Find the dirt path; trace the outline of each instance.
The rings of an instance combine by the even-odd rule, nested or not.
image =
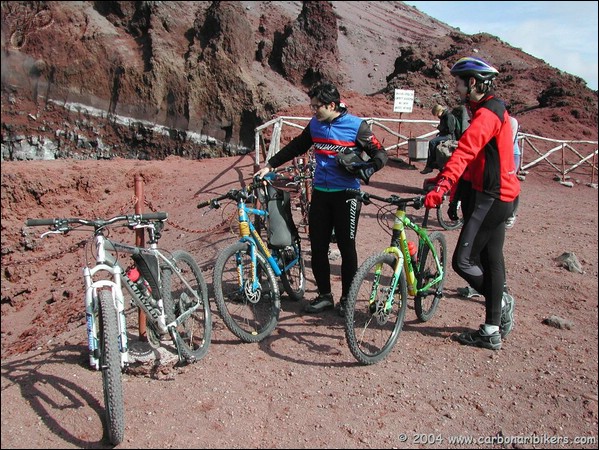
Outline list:
[[[526,177],[517,224],[508,233],[505,248],[509,285],[516,299],[516,327],[499,352],[464,347],[451,340],[451,334],[479,326],[484,314],[483,301],[461,299],[454,292],[465,283],[452,271],[448,274],[446,297],[432,321],[420,324],[410,303],[404,330],[394,351],[383,363],[368,367],[357,365],[346,345],[342,320],[332,311],[314,316],[302,314],[302,304],[284,299],[280,322],[274,334],[259,344],[242,344],[226,329],[214,307],[214,334],[208,355],[197,364],[179,368],[172,363],[137,365],[124,376],[126,416],[125,448],[597,448],[597,279],[597,191],[580,183],[569,189],[551,180],[551,174],[539,170]],[[2,163],[2,247],[14,250],[2,259],[7,281],[2,283],[2,448],[108,448],[102,440],[103,397],[100,376],[86,367],[79,271],[83,254],[80,250],[50,262],[39,259],[65,244],[57,237],[39,242],[31,234],[20,235],[26,217],[92,214],[101,216],[131,203],[133,174],[142,171],[146,177],[145,193],[152,208],[170,211],[169,223],[162,244],[167,248],[186,248],[200,262],[211,284],[211,267],[218,250],[236,239],[231,233],[208,231],[223,216],[199,214],[196,202],[232,188],[253,172],[250,157],[192,161],[175,158],[152,162],[125,161],[105,162],[62,161]],[[422,184],[423,175],[392,163],[372,178],[371,192],[411,194]],[[386,245],[388,237],[376,222],[376,207],[364,206],[359,227],[359,261]],[[554,260],[564,252],[574,252],[586,273],[571,273]],[[553,314],[573,323],[571,328],[558,329],[542,323]],[[335,297],[340,296],[339,260],[333,262]],[[452,253],[458,231],[445,232]],[[308,270],[308,296],[315,294],[312,273]],[[38,248],[21,254],[23,240]],[[90,201],[95,192],[100,200]]]

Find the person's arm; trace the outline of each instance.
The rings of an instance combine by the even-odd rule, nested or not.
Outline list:
[[[453,184],[459,179],[468,166],[484,148],[491,139],[496,136],[501,126],[501,123],[497,115],[485,108],[481,108],[475,115],[470,125],[458,142],[458,146],[453,153],[441,172],[442,177],[446,178]]]
[[[366,121],[362,121],[357,134],[356,141],[357,146],[362,150],[370,157],[376,171],[380,170],[387,163],[388,157],[386,150],[384,148],[373,133]]]
[[[262,178],[272,169],[278,167],[297,156],[306,152],[311,147],[313,143],[308,124],[304,129],[301,134],[295,137],[290,143],[285,146],[268,160],[264,167],[254,174],[255,177]]]
[[[304,128],[301,134],[296,137],[268,160],[268,163],[271,167],[276,168],[298,156],[306,152],[313,144],[313,142],[310,131],[310,124]]]

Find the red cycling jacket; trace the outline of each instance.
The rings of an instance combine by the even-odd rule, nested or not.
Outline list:
[[[441,175],[455,184],[466,170],[468,173],[467,178],[472,184],[474,190],[482,192],[506,202],[512,202],[520,193],[520,184],[516,174],[514,159],[512,132],[505,104],[491,95],[487,95],[478,102],[470,102],[472,117],[469,127],[465,130],[459,141],[458,146],[445,165]]]

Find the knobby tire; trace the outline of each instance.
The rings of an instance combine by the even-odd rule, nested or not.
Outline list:
[[[437,219],[440,226],[444,229],[449,231],[454,230],[460,228],[463,224],[463,220],[462,215],[461,208],[458,204],[457,210],[458,216],[458,220],[452,220],[448,215],[449,206],[442,203],[437,208]]]
[[[428,292],[418,293],[415,298],[415,311],[420,321],[425,322],[431,319],[434,315],[438,307],[440,300],[443,296],[442,292],[447,270],[447,245],[445,237],[440,231],[434,231],[429,236],[432,244],[439,258],[444,275],[440,282],[430,287]],[[417,288],[420,289],[424,286],[431,280],[437,277],[438,272],[435,260],[431,250],[428,246],[424,246],[418,265],[419,269],[417,275]]]
[[[396,256],[386,253],[371,255],[359,268],[353,280],[347,300],[347,307],[345,313],[345,332],[348,345],[353,356],[361,363],[365,365],[370,365],[381,361],[391,352],[397,341],[403,326],[407,303],[407,285],[403,268],[395,290],[393,305],[391,310],[385,313],[383,304],[391,287],[393,273],[396,262]],[[375,275],[375,269],[378,264],[382,264],[381,272],[378,287],[374,293],[374,303],[371,304],[369,300],[373,291],[373,283]]]
[[[172,260],[180,271],[182,275],[199,297],[200,306],[180,324],[175,329],[176,341],[182,356],[189,363],[198,361],[206,355],[211,341],[212,325],[212,319],[208,295],[208,287],[198,265],[194,259],[188,252],[181,250],[172,252]],[[182,314],[196,304],[196,299],[182,281],[177,274],[173,273],[168,265],[162,268],[162,274],[163,298],[166,316],[167,324],[173,321]]]
[[[281,275],[281,281],[285,291],[291,300],[296,301],[303,299],[305,292],[306,281],[305,272],[305,264],[301,250],[301,246],[298,242],[292,246],[285,249],[278,250],[277,255],[281,263],[282,268],[286,267],[290,262],[297,258],[296,262],[287,272],[283,271]]]
[[[108,439],[112,445],[118,445],[123,441],[125,428],[124,407],[124,400],[122,383],[121,360],[119,345],[117,312],[113,300],[111,290],[98,290],[100,309],[100,317],[99,332],[101,341],[100,346],[101,352],[100,359],[105,407],[105,420]]]
[[[237,242],[224,249],[219,255],[215,264],[214,273],[214,281],[215,301],[219,312],[226,325],[233,334],[243,341],[249,343],[258,342],[269,336],[277,325],[280,312],[280,302],[278,284],[277,280],[271,267],[260,253],[256,253],[257,259],[257,272],[260,287],[258,292],[251,292],[250,288],[251,278],[251,260],[249,252],[249,243]],[[243,275],[243,282],[240,286],[239,273]]]

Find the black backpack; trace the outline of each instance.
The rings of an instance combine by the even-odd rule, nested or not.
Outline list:
[[[291,193],[268,184],[267,189],[268,230],[268,245],[272,248],[283,248],[291,245],[299,238],[299,234],[292,217],[291,206]]]
[[[459,140],[463,133],[469,125],[469,116],[465,106],[461,104],[460,106],[454,107],[451,112],[456,118],[455,139]]]

